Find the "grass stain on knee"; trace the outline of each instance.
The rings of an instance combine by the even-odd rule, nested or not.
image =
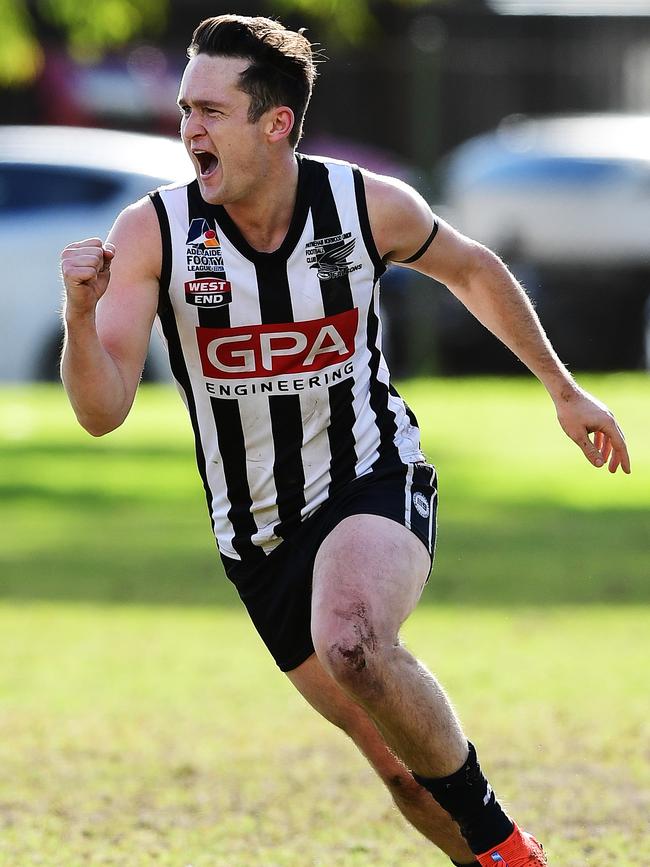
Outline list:
[[[364,648],[362,643],[358,643],[353,647],[349,649],[341,646],[337,646],[337,651],[343,658],[349,667],[356,672],[360,672],[365,669],[367,665]]]
[[[358,639],[358,645],[352,650],[357,651],[364,652],[363,648],[368,648],[373,653],[377,648],[378,641],[366,604],[361,601],[349,607],[335,610],[334,614],[344,620],[352,623],[353,627]]]

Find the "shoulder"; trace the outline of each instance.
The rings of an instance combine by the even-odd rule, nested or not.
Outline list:
[[[146,196],[127,207],[119,214],[110,232],[108,240],[116,246],[116,263],[118,267],[127,257],[131,268],[145,274],[158,276],[161,270],[162,252],[161,231],[157,212],[150,196]]]
[[[421,246],[431,232],[435,218],[425,199],[411,186],[395,178],[361,170],[369,218],[375,243],[383,259],[397,261],[408,258]]]
[[[329,157],[300,154],[301,160],[314,164],[321,164],[327,167],[331,180],[333,176],[348,177],[351,170],[355,178],[356,196],[364,199],[374,243],[382,260],[396,262],[408,258],[421,247],[430,234],[436,219],[426,201],[413,187],[394,177],[377,174],[348,162]]]
[[[126,207],[118,216],[114,225],[114,229],[119,228],[121,232],[137,230],[141,232],[150,233],[154,230],[158,230],[159,223],[155,207],[151,197],[147,195]]]

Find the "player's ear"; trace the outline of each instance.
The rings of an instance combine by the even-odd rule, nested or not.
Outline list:
[[[278,142],[288,137],[292,130],[295,122],[295,118],[294,113],[290,107],[286,106],[273,107],[269,112],[265,129],[270,142]]]

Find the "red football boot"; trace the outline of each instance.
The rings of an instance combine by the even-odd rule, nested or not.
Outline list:
[[[548,863],[541,844],[529,834],[520,830],[515,823],[512,834],[502,843],[494,847],[487,852],[476,856],[479,863],[483,867],[540,867]]]

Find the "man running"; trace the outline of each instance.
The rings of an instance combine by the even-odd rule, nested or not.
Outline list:
[[[547,864],[540,844],[518,828],[499,804],[441,686],[399,641],[399,629],[416,604],[430,570],[436,529],[436,473],[422,454],[416,418],[391,385],[382,352],[377,283],[388,261],[412,268],[443,283],[543,382],[555,404],[561,426],[594,465],[631,471],[624,439],[608,409],[578,387],[554,353],[524,292],[497,256],[436,218],[416,191],[391,178],[377,176],[341,162],[295,153],[316,72],[308,39],[269,19],[225,15],[203,21],[194,33],[180,87],[181,135],[196,171],[196,181],[160,189],[120,213],[106,243],[94,238],[68,245],[61,256],[66,296],[62,378],[80,423],[93,435],[103,435],[123,423],[133,402],[156,316],[168,346],[172,371],[193,423],[197,461],[221,558],[256,627],[279,666],[318,712],[350,735],[381,777],[405,817],[457,864],[521,866]]]

